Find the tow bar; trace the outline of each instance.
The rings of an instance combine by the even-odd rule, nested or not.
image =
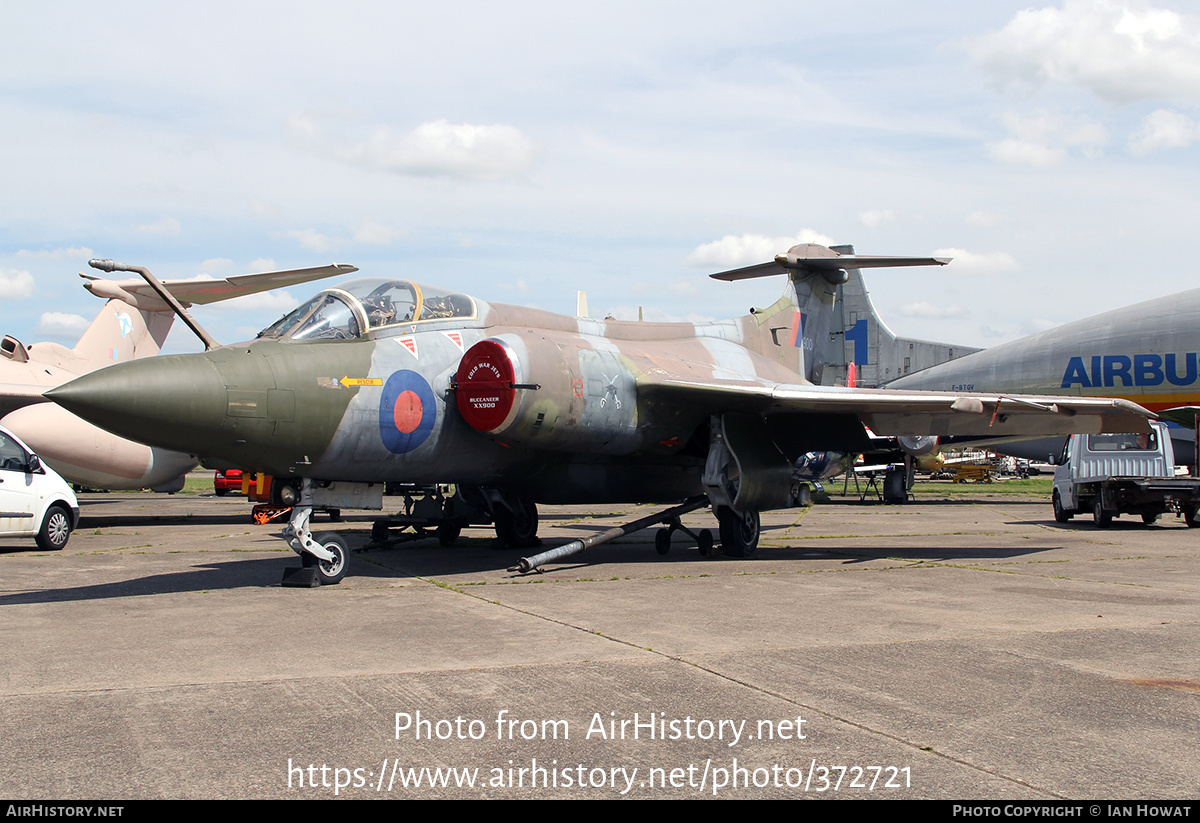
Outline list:
[[[680,516],[708,505],[709,501],[706,495],[699,495],[688,499],[684,503],[655,514],[583,539],[573,541],[557,548],[540,553],[528,558],[522,558],[517,566],[511,567],[507,571],[525,574],[539,570],[541,565],[582,551],[657,524],[669,525],[672,530],[686,530],[677,522]],[[711,548],[711,534],[707,542]]]

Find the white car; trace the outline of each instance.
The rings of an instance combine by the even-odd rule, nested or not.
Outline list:
[[[0,537],[17,536],[34,536],[39,547],[48,550],[60,550],[65,546],[79,519],[79,505],[73,490],[60,476],[47,466],[12,433],[0,426]]]

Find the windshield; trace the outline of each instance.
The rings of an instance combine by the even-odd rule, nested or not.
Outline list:
[[[349,282],[338,288],[325,290],[260,333],[259,337],[303,339],[352,339],[370,331],[394,325],[452,318],[474,318],[476,311],[474,302],[469,296],[404,280],[369,279]]]
[[[1157,435],[1153,432],[1136,434],[1104,434],[1088,436],[1088,449],[1093,452],[1112,451],[1156,451],[1158,447]]]

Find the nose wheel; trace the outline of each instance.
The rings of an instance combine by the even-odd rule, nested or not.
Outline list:
[[[514,500],[511,508],[499,503],[495,508],[493,517],[497,538],[498,548],[517,548],[541,545],[537,533],[540,524],[536,504],[525,500]]]
[[[344,577],[347,571],[348,559],[348,547],[346,541],[338,534],[330,532],[323,532],[315,535],[312,540],[332,555],[332,559],[324,560],[306,552],[301,555],[302,566],[315,568],[318,577],[322,585],[333,585],[339,583]]]

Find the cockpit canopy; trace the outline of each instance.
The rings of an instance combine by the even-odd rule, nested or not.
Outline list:
[[[453,318],[468,319],[476,316],[476,304],[469,296],[405,280],[375,278],[354,281],[323,291],[263,331],[257,336],[272,338],[285,337],[300,340],[327,339],[353,339],[383,327]]]

